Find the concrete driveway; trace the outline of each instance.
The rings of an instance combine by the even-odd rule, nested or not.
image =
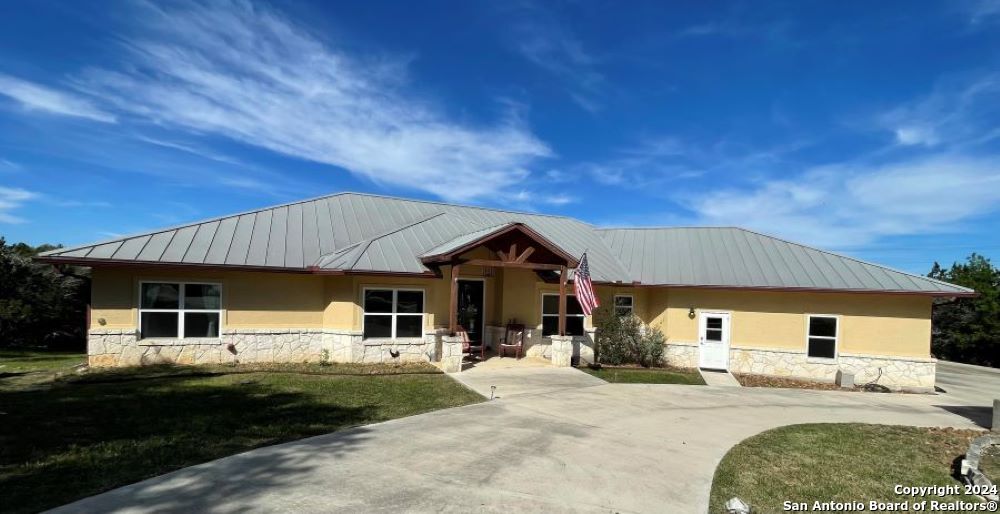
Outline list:
[[[945,361],[939,361],[937,368],[937,387],[949,401],[970,406],[969,413],[976,417],[979,410],[977,421],[987,427],[991,420],[989,411],[992,407],[993,399],[1000,399],[1000,369],[983,367]]]
[[[713,470],[729,448],[745,438],[776,426],[807,422],[858,422],[936,426],[975,427],[962,408],[976,407],[967,396],[883,394],[697,386],[602,384],[552,368],[548,384],[544,369],[532,371],[530,380],[545,393],[527,394],[524,376],[499,369],[494,376],[480,375],[475,379],[498,386],[500,400],[402,419],[257,450],[188,468],[61,507],[57,512],[327,512],[331,511],[398,512],[706,512]]]

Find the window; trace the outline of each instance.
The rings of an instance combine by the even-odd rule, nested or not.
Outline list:
[[[614,295],[614,308],[616,315],[621,316],[631,315],[634,311],[634,300],[632,295]]]
[[[139,330],[141,338],[219,338],[221,317],[221,285],[208,283],[162,283],[142,282],[140,286]]]
[[[394,289],[365,289],[363,302],[364,316],[363,337],[367,339],[372,338],[417,338],[422,337],[423,333],[424,294],[422,290]]]
[[[808,342],[807,357],[834,359],[836,355],[838,328],[838,320],[837,316],[815,315],[808,316]]]
[[[705,340],[719,342],[723,341],[723,318],[719,316],[706,316],[705,321]]]
[[[542,300],[542,336],[558,335],[559,294],[544,294]],[[584,335],[584,315],[582,310],[574,295],[566,295],[566,301],[567,305],[566,312],[566,335],[571,335],[580,336]]]

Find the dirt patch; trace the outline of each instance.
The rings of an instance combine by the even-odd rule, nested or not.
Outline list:
[[[745,374],[737,374],[733,373],[734,377],[745,387],[764,387],[783,388],[804,389],[827,390],[841,390],[852,391],[857,389],[843,389],[836,384],[798,379]]]

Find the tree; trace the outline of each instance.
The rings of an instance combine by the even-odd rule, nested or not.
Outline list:
[[[968,298],[941,298],[935,300],[932,313],[932,353],[939,358],[961,362],[1000,367],[1000,270],[983,256],[973,253],[964,264],[954,263],[949,270],[935,262],[928,276],[935,279],[974,289],[979,296]]]
[[[69,266],[60,268],[32,261],[32,257],[43,251],[58,248],[51,245],[33,247],[24,243],[10,245],[0,236],[0,346],[46,346],[52,349],[81,348],[85,343],[86,329],[85,325],[87,300],[89,296],[90,284],[89,276],[84,269]]]

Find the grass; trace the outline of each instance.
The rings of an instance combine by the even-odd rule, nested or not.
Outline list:
[[[24,350],[16,350],[2,349],[0,353],[0,376],[15,373],[24,373],[38,371],[52,371],[71,368],[76,365],[85,363],[87,359],[85,354],[77,352],[55,352]]]
[[[678,368],[647,368],[613,367],[603,366],[597,369],[581,365],[580,370],[611,383],[673,384],[704,385],[705,383],[698,371]]]
[[[428,365],[391,366],[353,365],[149,367],[63,375],[26,387],[9,386],[0,389],[0,490],[4,490],[3,512],[34,512],[184,467],[259,447],[448,407],[479,402],[481,398]]]
[[[722,460],[715,473],[711,494],[710,513],[725,512],[724,502],[735,495],[749,503],[755,513],[783,512],[782,502],[845,501],[902,501],[915,499],[896,495],[893,490],[894,485],[961,485],[952,475],[955,461],[967,451],[969,442],[981,431],[856,424],[804,424],[783,427],[758,434],[733,447]],[[930,497],[918,499],[979,501],[972,496],[952,496],[947,498]]]

